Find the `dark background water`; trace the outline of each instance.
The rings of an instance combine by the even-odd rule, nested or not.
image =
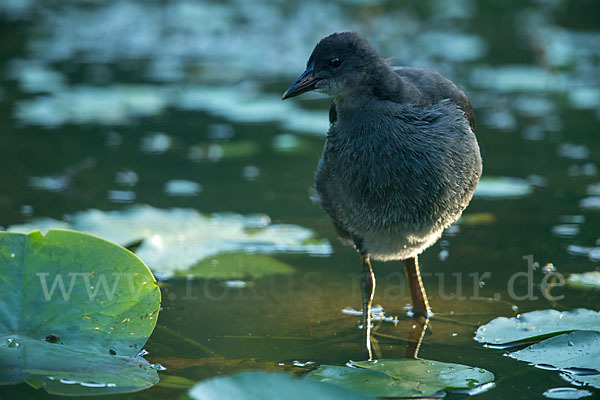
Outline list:
[[[484,161],[484,175],[498,192],[494,196],[481,192],[467,209],[464,219],[421,257],[425,285],[436,315],[419,354],[423,358],[479,366],[495,373],[496,387],[478,397],[482,399],[539,399],[548,388],[570,386],[556,372],[539,370],[503,356],[503,351],[484,348],[472,339],[476,327],[496,317],[541,309],[599,308],[600,294],[566,287],[552,289],[552,294],[565,296],[555,304],[544,297],[539,286],[545,276],[541,267],[532,272],[534,299],[511,299],[508,283],[515,272],[526,272],[528,254],[542,266],[550,262],[563,275],[599,270],[598,257],[576,254],[577,246],[600,248],[599,220],[600,100],[600,5],[594,1],[375,1],[300,2],[231,0],[226,2],[160,1],[23,1],[0,2],[0,115],[3,122],[0,137],[0,224],[6,228],[43,216],[61,220],[66,215],[89,209],[112,210],[127,209],[133,203],[163,208],[184,207],[210,212],[262,213],[276,222],[300,225],[329,240],[334,250],[330,256],[278,253],[272,255],[296,268],[295,275],[261,278],[249,287],[234,289],[213,281],[171,279],[163,283],[163,307],[157,328],[146,347],[150,353],[146,358],[167,368],[161,375],[183,376],[193,381],[246,369],[284,369],[301,372],[293,361],[338,364],[360,357],[359,317],[342,314],[344,307],[360,308],[357,255],[339,243],[324,212],[310,201],[309,194],[327,126],[328,99],[311,95],[281,104],[280,94],[302,69],[315,43],[324,35],[341,30],[359,31],[398,64],[435,68],[459,84],[471,98],[477,117],[477,134]],[[403,308],[409,301],[404,284],[401,262],[375,263],[377,282],[376,304],[382,304],[387,315],[399,315],[400,323],[378,323],[375,332],[383,358],[401,357],[411,326]],[[52,397],[23,385],[0,388],[0,399]],[[176,398],[183,390],[159,386],[120,398]],[[203,190],[182,196],[164,189],[167,182],[178,179],[198,183]],[[519,296],[528,292],[526,278],[515,280],[514,290]],[[498,187],[496,177],[519,178],[511,187]],[[465,300],[447,299],[443,296],[457,292],[460,283]],[[119,172],[135,173],[129,183],[117,178]],[[511,196],[517,181],[520,192]]]

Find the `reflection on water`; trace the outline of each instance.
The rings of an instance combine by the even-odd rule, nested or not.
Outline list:
[[[474,103],[485,177],[467,212],[422,259],[424,280],[435,315],[422,339],[419,357],[482,367],[503,378],[482,399],[549,397],[567,383],[552,371],[535,370],[502,356],[502,351],[481,348],[472,338],[477,327],[499,316],[550,308],[599,308],[597,285],[600,214],[598,121],[600,117],[600,32],[597,3],[541,0],[494,2],[428,0],[403,2],[349,0],[288,2],[230,0],[226,2],[137,0],[53,2],[22,0],[0,2],[0,28],[3,32],[0,105],[5,121],[0,150],[4,168],[0,169],[0,226],[30,224],[100,231],[123,244],[144,240],[136,251],[166,277],[197,263],[198,272],[225,254],[245,267],[258,265],[291,273],[267,274],[261,279],[172,279],[162,282],[164,304],[158,328],[148,344],[149,360],[163,364],[167,373],[194,381],[244,369],[290,369],[300,373],[315,364],[341,365],[360,356],[360,316],[349,311],[361,308],[359,277],[354,251],[339,244],[325,214],[309,200],[313,175],[328,125],[328,101],[316,95],[281,103],[280,97],[290,79],[298,75],[307,53],[322,36],[338,30],[358,30],[396,63],[435,68],[461,85]],[[410,302],[400,263],[374,263],[379,283],[374,302],[385,308],[385,315],[374,318],[373,337],[382,358],[401,357],[414,332],[404,306]],[[544,268],[528,268],[532,265],[552,265],[568,284],[551,288],[550,294],[565,298],[550,302],[541,286],[546,274]],[[183,389],[156,387],[129,398],[176,398]],[[0,389],[1,398],[37,398],[41,394],[22,386]],[[244,258],[234,251],[250,252],[258,250],[270,253],[259,258]],[[135,206],[155,211],[134,218]],[[212,219],[195,211],[219,214]],[[527,273],[511,281],[516,272]]]

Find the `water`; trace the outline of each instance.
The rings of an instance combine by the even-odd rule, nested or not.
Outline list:
[[[477,327],[495,317],[548,308],[563,310],[580,307],[598,310],[599,292],[558,286],[549,293],[564,299],[549,301],[540,288],[548,262],[562,275],[598,270],[598,185],[600,97],[598,4],[591,2],[543,1],[476,2],[472,1],[368,2],[342,0],[324,5],[315,1],[292,3],[232,0],[228,2],[140,1],[51,3],[33,0],[1,3],[0,113],[2,117],[0,223],[5,228],[37,218],[62,219],[88,209],[126,210],[134,203],[163,209],[190,208],[206,213],[266,214],[272,221],[307,228],[331,243],[333,254],[273,253],[273,257],[294,267],[295,274],[270,276],[246,284],[177,278],[163,282],[163,307],[157,328],[147,344],[148,360],[166,367],[159,375],[184,377],[194,381],[247,369],[303,371],[313,363],[343,364],[360,356],[359,316],[341,312],[347,308],[361,309],[357,255],[338,242],[325,214],[309,197],[326,127],[329,101],[315,95],[280,103],[280,94],[299,73],[318,38],[337,30],[358,30],[397,63],[435,68],[462,86],[474,103],[487,187],[471,202],[464,219],[421,256],[425,284],[435,316],[418,355],[422,358],[477,366],[494,372],[497,385],[477,398],[485,399],[541,397],[549,389],[570,385],[554,371],[540,370],[503,356],[503,350],[485,348],[472,339]],[[401,263],[375,263],[377,290],[374,303],[382,306],[388,320],[375,322],[374,335],[383,358],[400,357],[413,328],[404,308],[408,301]],[[161,386],[118,398],[157,399],[178,397],[185,389]],[[52,397],[23,385],[0,388],[1,399]],[[528,255],[539,267],[532,270],[532,290],[524,276],[507,285],[515,272],[528,272]]]

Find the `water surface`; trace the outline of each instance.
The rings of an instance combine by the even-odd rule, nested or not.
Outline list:
[[[551,294],[565,297],[550,302],[540,288],[548,262],[563,275],[599,270],[591,249],[599,247],[600,205],[598,183],[600,96],[600,30],[597,3],[572,1],[479,2],[473,1],[368,2],[341,0],[324,5],[313,0],[296,3],[232,0],[227,2],[157,1],[79,1],[60,3],[30,0],[0,4],[2,40],[0,72],[1,160],[0,224],[5,228],[40,218],[60,219],[87,210],[126,210],[135,203],[163,209],[188,208],[208,213],[264,214],[274,222],[306,227],[331,244],[331,252],[270,252],[273,257],[295,268],[295,274],[267,276],[244,285],[211,280],[174,278],[162,281],[163,307],[156,330],[147,345],[147,358],[168,368],[160,376],[182,376],[194,381],[247,369],[304,371],[306,362],[341,365],[360,356],[359,317],[341,312],[347,308],[360,309],[359,264],[353,250],[340,244],[324,212],[310,200],[314,172],[326,134],[329,100],[314,95],[281,103],[280,94],[301,71],[314,44],[325,34],[341,30],[358,30],[398,64],[435,68],[458,83],[473,101],[487,184],[471,203],[462,220],[421,256],[424,281],[435,314],[419,354],[423,358],[473,365],[494,372],[497,386],[477,397],[484,399],[538,399],[547,389],[569,386],[556,372],[532,368],[474,342],[474,329],[495,317],[548,308],[566,310],[581,307],[598,311],[600,293],[565,287],[553,288]],[[374,302],[382,306],[386,316],[398,316],[398,322],[377,322],[374,332],[382,358],[401,357],[412,328],[404,307],[409,303],[400,262],[374,263],[378,286]],[[158,386],[142,392],[117,397],[135,399],[176,398],[185,390]],[[46,394],[23,385],[0,388],[1,399],[46,398]],[[521,277],[508,284],[514,273],[528,271],[528,256],[540,266],[532,271],[532,283]]]

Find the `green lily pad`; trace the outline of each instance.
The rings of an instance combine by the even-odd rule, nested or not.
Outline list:
[[[577,331],[566,334],[559,335],[535,344],[516,352],[508,354],[510,357],[544,367],[551,366],[567,374],[569,379],[600,388],[600,332],[596,331]]]
[[[359,368],[352,368],[340,366],[323,365],[318,369],[307,374],[307,378],[335,384],[359,392],[378,397],[407,397],[424,394],[423,390],[433,392],[433,394],[439,393],[439,388],[432,389],[426,385],[421,391],[414,388],[421,387],[420,383],[412,380],[401,380],[395,379],[389,375],[381,372]]]
[[[512,318],[499,317],[480,327],[476,331],[475,340],[479,342],[497,345],[518,345],[524,342],[532,342],[539,341],[552,336],[579,330],[600,330],[600,312],[584,309],[576,309],[572,311],[561,312],[550,309],[524,313]]]
[[[355,368],[325,365],[307,375],[310,378],[339,385],[359,392],[378,397],[405,397],[444,396],[444,391],[465,389],[471,390],[493,382],[494,376],[491,372],[478,368],[457,364],[419,359],[385,359],[373,361],[350,362]]]
[[[567,284],[573,287],[584,289],[600,289],[600,271],[589,271],[591,272],[580,273],[576,273],[570,274],[567,280]]]
[[[264,276],[282,274],[290,274],[294,272],[294,268],[269,256],[258,254],[236,253],[227,253],[204,260],[192,267],[184,273],[180,273],[179,275],[191,274],[196,277],[207,279],[243,279],[245,278],[256,279]]]
[[[110,354],[110,349],[104,354],[97,353],[86,348],[49,343],[43,340],[20,335],[10,335],[0,334],[0,357],[3,369],[0,373],[0,385],[25,382],[36,389],[43,388],[49,393],[58,395],[81,396],[135,392],[155,385],[159,381],[156,368],[141,357],[133,355],[123,356]]]
[[[199,383],[191,389],[186,397],[193,400],[219,399],[259,400],[284,398],[288,400],[323,399],[338,400],[366,400],[374,398],[334,385],[324,383],[309,379],[296,379],[285,373],[251,372],[244,372],[231,376],[213,378]]]
[[[160,381],[158,385],[162,387],[174,389],[190,389],[197,383],[193,381],[184,377],[172,375],[162,375]]]
[[[42,387],[54,394],[79,395],[131,392],[144,389],[158,382],[157,370],[137,354],[142,348],[155,327],[160,303],[160,292],[151,273],[139,258],[125,249],[99,238],[77,232],[62,230],[51,230],[44,237],[39,231],[26,234],[0,232],[0,356],[3,366],[0,370],[0,385],[26,382],[35,387]]]

